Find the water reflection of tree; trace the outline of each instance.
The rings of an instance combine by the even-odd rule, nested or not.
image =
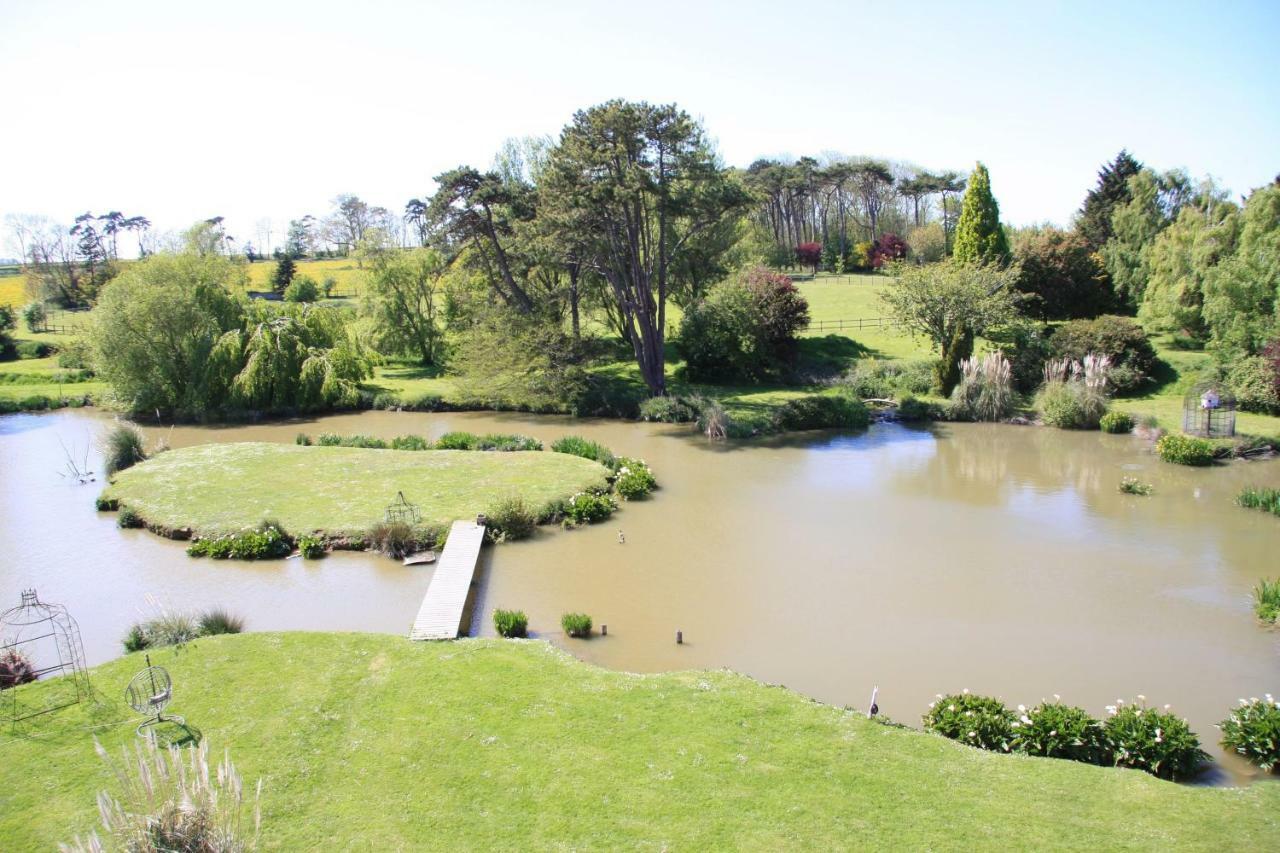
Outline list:
[[[1077,493],[1086,494],[1101,488],[1118,465],[1113,455],[1099,446],[1097,433],[1078,433],[1044,428],[978,424],[951,424],[938,432],[937,452],[921,467],[896,473],[890,488],[899,493],[919,494],[971,504],[994,506],[1005,504],[1017,490],[1028,489],[1044,492],[1073,488]]]

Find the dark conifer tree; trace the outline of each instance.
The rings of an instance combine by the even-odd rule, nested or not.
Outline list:
[[[1128,185],[1129,178],[1141,172],[1142,164],[1130,155],[1126,150],[1122,150],[1111,163],[1106,164],[1099,170],[1097,187],[1089,192],[1080,211],[1076,228],[1094,251],[1100,249],[1112,235],[1112,213],[1118,207],[1128,202],[1132,198]]]

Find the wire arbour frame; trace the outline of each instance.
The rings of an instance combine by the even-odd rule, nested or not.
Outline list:
[[[421,521],[421,514],[418,505],[408,502],[402,491],[398,491],[396,500],[386,507],[385,518],[386,523],[399,523],[416,524]]]
[[[91,687],[78,625],[64,606],[40,601],[34,588],[21,591],[21,604],[0,614],[0,655],[15,652],[30,660],[36,682],[49,677],[62,676],[55,688],[44,688],[38,693],[46,698],[40,702],[30,702],[34,682],[13,686],[0,693],[1,712],[13,723],[50,713],[80,702],[91,695]]]

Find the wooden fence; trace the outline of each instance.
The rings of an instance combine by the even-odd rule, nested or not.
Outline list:
[[[863,318],[811,321],[806,330],[811,332],[857,330],[869,328],[892,328],[900,326],[901,322],[894,318],[880,317]]]

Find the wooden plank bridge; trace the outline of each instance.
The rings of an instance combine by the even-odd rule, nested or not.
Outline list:
[[[455,521],[452,525],[442,554],[436,564],[433,576],[409,635],[411,640],[428,640],[455,639],[461,630],[461,622],[484,537],[485,527],[472,521]]]

